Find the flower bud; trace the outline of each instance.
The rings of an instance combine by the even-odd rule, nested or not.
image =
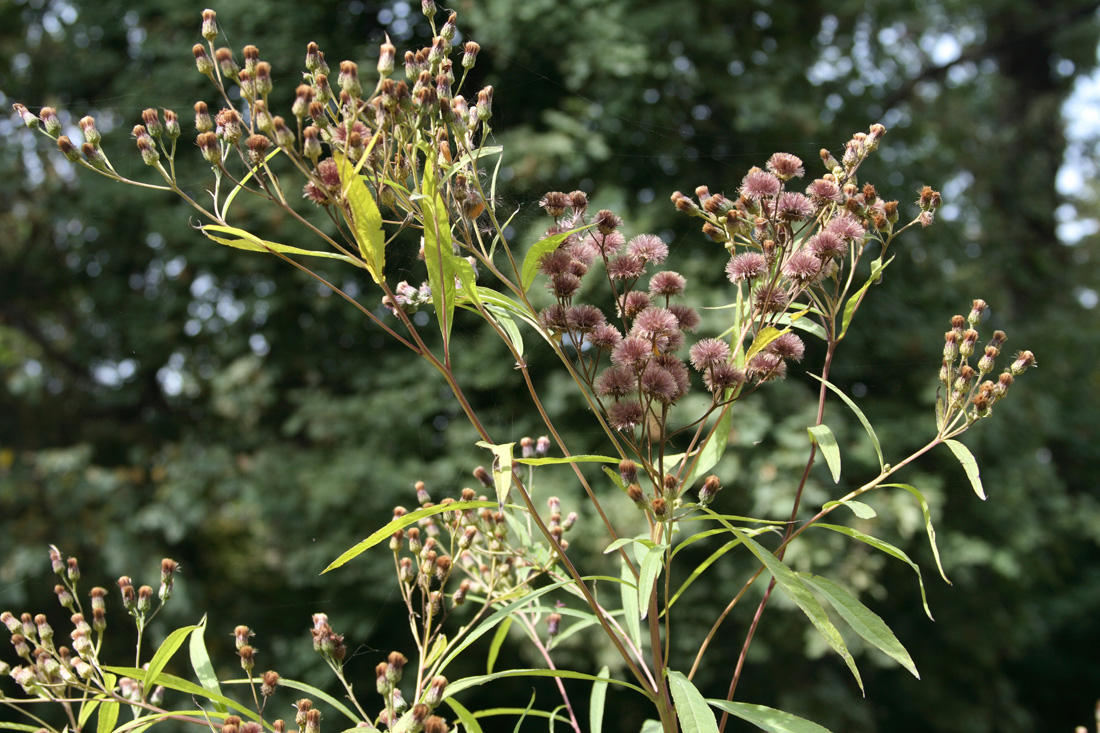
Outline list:
[[[88,634],[91,633],[92,629],[88,624],[83,614],[80,613],[76,613],[71,616],[71,622],[74,627],[74,633]]]
[[[973,302],[972,309],[967,320],[972,327],[978,325],[982,319],[987,306],[986,301],[979,299],[975,299]]]
[[[473,41],[467,41],[464,46],[464,53],[461,63],[463,68],[468,70],[475,65],[477,56],[480,50],[480,45]]]
[[[195,127],[198,132],[211,132],[214,128],[213,121],[209,113],[207,103],[200,101],[195,103],[194,107],[195,115]]]
[[[26,126],[30,128],[37,128],[39,124],[39,118],[29,111],[24,105],[17,103],[13,104],[13,108],[19,115]]]
[[[716,475],[708,475],[704,481],[704,485],[699,492],[699,504],[705,506],[710,503],[722,487],[718,478]]]
[[[43,107],[40,111],[39,117],[43,125],[45,132],[51,136],[56,135],[61,131],[62,126],[55,109],[51,107]]]
[[[318,127],[311,125],[303,131],[303,155],[316,163],[322,153],[322,148],[320,140],[320,131]]]
[[[340,63],[340,70],[338,78],[338,83],[341,89],[353,97],[359,97],[363,91],[358,76],[357,65],[348,59]]]
[[[153,705],[159,706],[163,701],[165,690],[164,685],[157,685],[154,689],[149,698],[149,702]]]
[[[20,633],[22,629],[22,626],[19,620],[11,613],[7,611],[0,613],[0,623],[3,623],[10,633]]]
[[[127,576],[123,576],[119,578],[118,583],[122,597],[123,605],[128,612],[133,612],[137,606],[137,598],[136,593],[133,588],[131,579]]]
[[[493,479],[488,470],[487,470],[482,466],[477,466],[473,472],[473,476],[486,488],[492,488],[494,485]]]
[[[435,0],[422,0],[422,12],[429,20],[434,17],[437,11]]]
[[[1035,358],[1031,351],[1022,351],[1017,353],[1014,361],[1008,370],[1013,377],[1019,377],[1029,367],[1037,366]]]
[[[320,728],[321,710],[314,708],[306,712],[305,719],[305,725],[304,729],[305,733],[320,733]]]
[[[264,135],[255,134],[249,136],[246,141],[246,146],[248,150],[248,160],[252,166],[259,166],[264,162],[266,154],[272,142]]]
[[[12,635],[11,642],[18,656],[30,660],[31,658],[31,654],[30,647],[27,643],[26,637],[21,634],[17,633]]]
[[[232,80],[237,80],[241,70],[234,58],[232,52],[229,48],[222,47],[215,50],[215,59],[223,77]]]
[[[400,560],[398,573],[400,581],[406,585],[412,585],[416,578],[416,572],[413,566],[412,558],[405,557]]]
[[[148,108],[142,111],[142,118],[147,131],[153,138],[158,137],[163,133],[164,129],[159,117],[157,110],[153,108]]]
[[[255,85],[255,89],[257,96],[265,98],[273,91],[273,83],[271,77],[271,65],[267,62],[261,61],[256,64],[254,73]]]
[[[219,166],[221,163],[221,151],[217,136],[214,132],[207,131],[199,134],[196,140],[196,142],[205,160],[213,166]]]
[[[151,600],[153,595],[153,590],[150,586],[144,585],[138,589],[138,597],[137,608],[140,613],[148,613],[151,609],[152,604]]]
[[[652,503],[652,508],[656,517],[660,519],[665,519],[668,512],[668,502],[662,497],[655,497]]]
[[[212,41],[218,36],[218,30],[216,20],[216,12],[211,9],[205,9],[202,13],[202,18],[201,35],[208,41]]]
[[[81,156],[79,151],[68,136],[62,135],[57,138],[57,145],[59,149],[70,162],[77,162]]]
[[[261,693],[264,697],[269,697],[273,695],[278,685],[280,678],[279,674],[273,670],[269,670],[263,674],[262,680]]]
[[[205,47],[201,44],[195,44],[192,49],[197,70],[202,74],[212,79],[214,71],[214,63],[208,55]]]
[[[254,648],[246,644],[238,648],[238,652],[241,662],[241,667],[246,673],[250,673],[254,667],[254,656],[255,652]]]
[[[442,676],[435,676],[424,696],[423,702],[431,708],[439,707],[443,699],[443,694],[448,682],[446,678]]]
[[[44,614],[38,614],[34,619],[37,630],[38,636],[42,645],[48,649],[53,649],[53,638],[54,634],[53,630]]]
[[[379,55],[379,59],[377,65],[377,70],[381,78],[385,79],[392,75],[394,68],[396,49],[390,40],[387,33],[385,42],[380,46]]]
[[[156,164],[159,160],[159,155],[151,138],[147,136],[141,136],[136,141],[137,147],[145,164],[151,166]]]
[[[106,618],[105,609],[101,608],[93,608],[93,619],[92,626],[96,632],[102,634],[105,630],[107,625],[106,622]]]
[[[487,86],[478,93],[478,102],[477,106],[478,112],[478,119],[484,122],[490,119],[492,111],[493,86]]]
[[[376,689],[379,695],[386,697],[392,692],[393,686],[393,681],[386,676],[387,666],[385,662],[378,663],[375,668],[376,678]]]
[[[173,110],[164,109],[164,129],[165,133],[170,140],[174,140],[178,138],[181,133],[178,117]]]
[[[54,589],[59,601],[63,607],[70,611],[70,613],[75,613],[75,599],[65,586],[57,584]]]
[[[461,606],[465,601],[471,585],[470,581],[464,578],[459,587],[452,596],[452,602],[454,606]]]
[[[547,619],[547,633],[550,638],[557,636],[560,632],[560,623],[562,618],[561,613],[550,613]]]
[[[959,346],[959,352],[962,357],[968,358],[973,354],[975,345],[979,335],[977,331],[973,329],[969,329],[964,333],[962,342]]]

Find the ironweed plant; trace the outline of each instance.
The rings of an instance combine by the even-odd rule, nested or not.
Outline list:
[[[195,146],[210,168],[207,197],[194,199],[177,180],[176,162],[191,146],[179,114],[147,108],[131,133],[154,182],[129,179],[105,156],[94,118],[80,119],[83,143],[73,142],[54,109],[14,107],[25,123],[50,138],[69,161],[111,181],[176,194],[202,217],[197,228],[214,243],[279,257],[324,284],[443,377],[479,437],[487,465],[474,470],[478,485],[435,504],[420,482],[414,509],[395,508],[393,520],[331,562],[328,572],[387,542],[409,623],[408,645],[376,663],[375,698],[350,683],[344,640],[322,613],[312,617],[313,644],[347,692],[344,700],[271,671],[258,675],[247,626],[234,630],[244,680],[218,680],[204,646],[205,621],[173,631],[156,651],[141,647],[146,625],[170,598],[176,564],[163,560],[159,594],[120,578],[122,609],[136,624],[137,642],[131,665],[101,659],[107,590],[90,589],[91,616],[82,605],[77,561],[51,548],[60,603],[73,614],[69,646],[62,646],[43,616],[3,614],[19,661],[2,667],[27,694],[2,702],[27,717],[22,729],[61,732],[35,713],[43,701],[62,707],[66,730],[135,731],[166,720],[184,721],[229,733],[319,733],[323,706],[335,726],[411,732],[476,731],[493,715],[542,715],[555,728],[602,730],[607,685],[622,686],[647,702],[663,731],[721,731],[731,714],[766,730],[820,731],[824,728],[789,713],[736,699],[747,652],[776,588],[793,602],[863,684],[836,621],[916,675],[913,659],[885,623],[836,580],[794,570],[783,560],[790,545],[822,532],[839,533],[919,569],[901,549],[828,518],[849,511],[864,521],[876,517],[862,495],[888,489],[909,492],[920,505],[937,563],[939,558],[927,503],[920,490],[895,478],[908,464],[942,444],[958,458],[979,497],[985,497],[976,462],[958,437],[986,417],[1036,359],[1020,351],[998,376],[994,369],[1007,336],[998,330],[979,343],[984,301],[952,319],[945,340],[934,426],[923,448],[889,461],[867,417],[829,378],[834,358],[871,289],[895,260],[890,247],[905,230],[930,225],[942,199],[932,187],[921,189],[911,221],[858,174],[887,131],[879,124],[849,139],[839,157],[822,150],[823,173],[807,182],[804,161],[784,152],[749,170],[731,198],[702,187],[670,197],[677,210],[700,221],[703,236],[727,252],[728,303],[721,332],[699,336],[700,314],[688,303],[685,277],[663,267],[669,246],[652,233],[633,236],[611,210],[590,211],[586,192],[549,192],[539,203],[550,220],[544,236],[525,249],[509,241],[509,217],[495,195],[502,152],[492,141],[494,89],[464,86],[480,48],[471,40],[456,48],[456,18],[423,1],[435,37],[430,47],[404,53],[404,74],[388,39],[369,82],[349,60],[334,74],[318,46],[310,42],[295,100],[282,117],[269,107],[273,68],[251,44],[238,53],[219,46],[215,11],[203,11],[200,43],[193,47],[196,68],[212,83],[218,103],[194,103]],[[802,473],[790,477],[790,512],[783,517],[751,518],[723,513],[722,476],[712,474],[738,421],[738,404],[803,366],[807,338],[823,342],[823,361],[805,371],[820,383]],[[499,337],[548,433],[536,440],[491,434],[472,405],[452,362],[458,309],[477,315]],[[671,621],[683,592],[724,555],[737,551],[757,561],[690,659],[672,653]],[[533,341],[554,352],[605,437],[594,453],[576,453],[562,438],[526,365]],[[840,446],[825,420],[827,404],[851,411],[865,429],[880,466],[856,488],[807,512],[803,489],[820,454],[835,482],[842,476]],[[606,537],[606,552],[622,566],[619,578],[592,575],[564,537],[578,520],[555,498],[536,503],[532,491],[536,475],[571,468],[599,522],[585,532]],[[552,710],[470,711],[460,702],[462,690],[522,675],[554,678],[561,700]],[[235,224],[233,204],[244,195],[277,207],[316,237],[318,250],[271,242]],[[718,630],[736,610],[748,629],[725,690],[700,691],[692,681],[708,654]],[[556,641],[574,633],[603,634],[621,658],[618,675],[558,669],[553,653]],[[308,257],[331,258],[361,271],[385,309],[360,302],[303,264]],[[545,663],[541,669],[493,669],[511,625],[523,630]],[[448,681],[451,662],[491,633],[488,674]],[[395,282],[387,266],[392,250],[419,240],[423,282]],[[278,686],[301,692],[293,722],[276,719],[265,704]],[[589,719],[581,722],[564,678],[590,682]],[[672,573],[681,551],[698,542],[715,547],[706,562]],[[197,683],[164,672],[186,642]],[[615,519],[603,506],[613,492],[625,492],[639,515]],[[429,338],[411,315],[420,307],[433,311],[442,339]],[[601,481],[586,479],[580,463],[604,463]],[[231,681],[246,687],[240,700],[222,691]],[[623,527],[646,526],[643,534],[625,536]],[[707,395],[703,401],[682,399],[693,389]]]

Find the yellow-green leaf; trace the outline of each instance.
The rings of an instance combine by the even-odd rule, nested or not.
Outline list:
[[[376,283],[381,283],[384,278],[385,252],[385,236],[382,226],[382,216],[367,186],[358,174],[357,168],[342,154],[334,149],[333,157],[337,164],[346,205],[344,211],[356,239],[360,254]]]
[[[808,428],[811,439],[819,448],[825,459],[835,483],[839,482],[841,471],[841,459],[837,441],[831,430],[825,424],[821,424]]]
[[[200,226],[201,231],[210,239],[221,244],[243,250],[270,253],[292,254],[328,258],[341,260],[357,266],[363,266],[358,261],[343,254],[304,249],[260,239],[248,231],[234,227],[211,224]],[[225,236],[214,236],[219,233]]]

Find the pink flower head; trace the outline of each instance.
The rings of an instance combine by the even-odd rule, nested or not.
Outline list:
[[[628,320],[632,320],[641,312],[652,305],[651,297],[646,291],[633,290],[625,295],[621,309],[623,317]]]
[[[641,404],[634,400],[626,400],[612,404],[608,411],[608,419],[612,427],[620,431],[631,431],[643,422],[645,414]]]
[[[788,332],[779,336],[766,347],[767,351],[785,360],[792,360],[798,362],[802,360],[805,350],[805,346],[800,337],[793,333]]]
[[[768,161],[766,165],[769,171],[770,171],[782,180],[788,180],[794,177],[800,177],[805,174],[802,160],[792,154],[784,153],[775,153]]]
[[[591,333],[587,334],[586,339],[595,348],[607,351],[611,351],[622,339],[620,332],[613,325],[606,323],[602,323],[593,329]]]
[[[598,396],[620,398],[633,393],[636,389],[637,381],[632,371],[624,367],[613,366],[604,370],[596,379],[594,386],[595,391]]]
[[[646,262],[661,263],[668,257],[668,247],[660,237],[652,234],[642,234],[631,239],[627,246],[628,253],[637,257]]]
[[[602,311],[594,305],[585,305],[570,306],[566,312],[568,326],[573,330],[582,333],[590,333],[605,322],[605,317]]]
[[[831,220],[826,227],[826,231],[830,231],[836,234],[842,238],[849,241],[856,241],[861,240],[865,233],[865,229],[855,218],[848,216],[840,216]]]
[[[815,256],[823,261],[840,258],[846,255],[848,250],[847,244],[841,236],[833,231],[826,229],[811,237],[805,247]]]
[[[726,273],[731,282],[736,283],[752,280],[764,273],[767,267],[767,261],[761,253],[750,252],[734,256],[726,265]]]
[[[709,392],[719,395],[723,394],[725,390],[739,386],[746,380],[746,375],[742,370],[730,364],[720,363],[707,370],[704,374],[704,383]]]
[[[841,192],[839,187],[835,181],[827,179],[817,179],[807,187],[806,192],[816,203],[835,202],[840,202],[841,198]]]
[[[751,200],[756,201],[766,198],[776,196],[782,190],[782,185],[779,179],[773,174],[758,169],[746,175],[742,182],[741,189],[742,195]]]
[[[672,297],[680,295],[684,292],[686,282],[684,277],[673,271],[662,271],[657,273],[651,278],[649,289],[652,294],[656,296]]]
[[[609,258],[616,254],[620,249],[624,243],[625,239],[622,234],[616,231],[612,231],[605,234],[598,231],[592,231],[587,235],[586,239],[602,255]]]
[[[626,254],[615,257],[608,262],[607,269],[608,276],[613,279],[622,280],[632,280],[641,276],[644,272],[644,263],[641,259],[630,254]]]
[[[779,218],[784,221],[803,221],[810,218],[814,212],[814,206],[811,200],[802,194],[795,192],[785,192],[780,194],[776,204],[776,212]]]
[[[643,339],[633,336],[629,336],[618,343],[611,354],[611,360],[613,364],[629,368],[637,372],[641,370],[652,355],[652,346]]]
[[[692,307],[685,304],[671,304],[668,309],[676,318],[680,331],[695,332],[701,323],[701,319],[696,310]]]
[[[691,347],[689,354],[692,364],[698,372],[728,362],[730,350],[728,345],[725,341],[713,338],[708,338],[700,341]]]
[[[782,269],[784,274],[793,281],[799,284],[807,284],[813,282],[819,275],[822,263],[818,258],[807,252],[801,250],[791,255]]]
[[[643,339],[651,344],[659,337],[668,335],[680,329],[677,317],[669,309],[657,307],[649,307],[637,315],[631,330],[631,335]]]
[[[643,394],[666,405],[672,403],[679,396],[676,381],[672,375],[665,369],[655,364],[650,363],[640,377],[641,390]]]

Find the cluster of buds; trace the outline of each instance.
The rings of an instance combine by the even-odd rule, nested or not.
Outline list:
[[[988,307],[984,300],[975,299],[968,316],[956,315],[951,318],[951,329],[946,332],[940,376],[940,381],[947,395],[946,402],[941,401],[939,408],[939,428],[943,431],[953,425],[954,418],[964,414],[966,426],[990,415],[994,404],[1005,397],[1012,383],[1030,367],[1037,366],[1032,351],[1018,351],[1012,361],[995,380],[985,378],[995,369],[995,363],[1007,338],[1003,331],[995,330],[979,354],[977,345],[980,335],[977,329]],[[976,359],[976,365],[971,365],[971,359]]]
[[[294,707],[296,708],[295,723],[298,727],[299,733],[320,733],[321,710],[313,706],[312,700],[304,698],[297,701]]]
[[[338,668],[342,666],[347,650],[344,644],[344,636],[335,633],[329,624],[327,614],[318,613],[312,615],[312,626],[311,631],[314,649],[331,665]]]
[[[575,524],[578,518],[577,512],[571,512],[563,519],[561,512],[561,505],[559,497],[550,497],[547,502],[549,511],[549,515],[547,526],[553,538],[562,551],[568,549],[568,543],[563,537],[564,533],[570,530]]]

